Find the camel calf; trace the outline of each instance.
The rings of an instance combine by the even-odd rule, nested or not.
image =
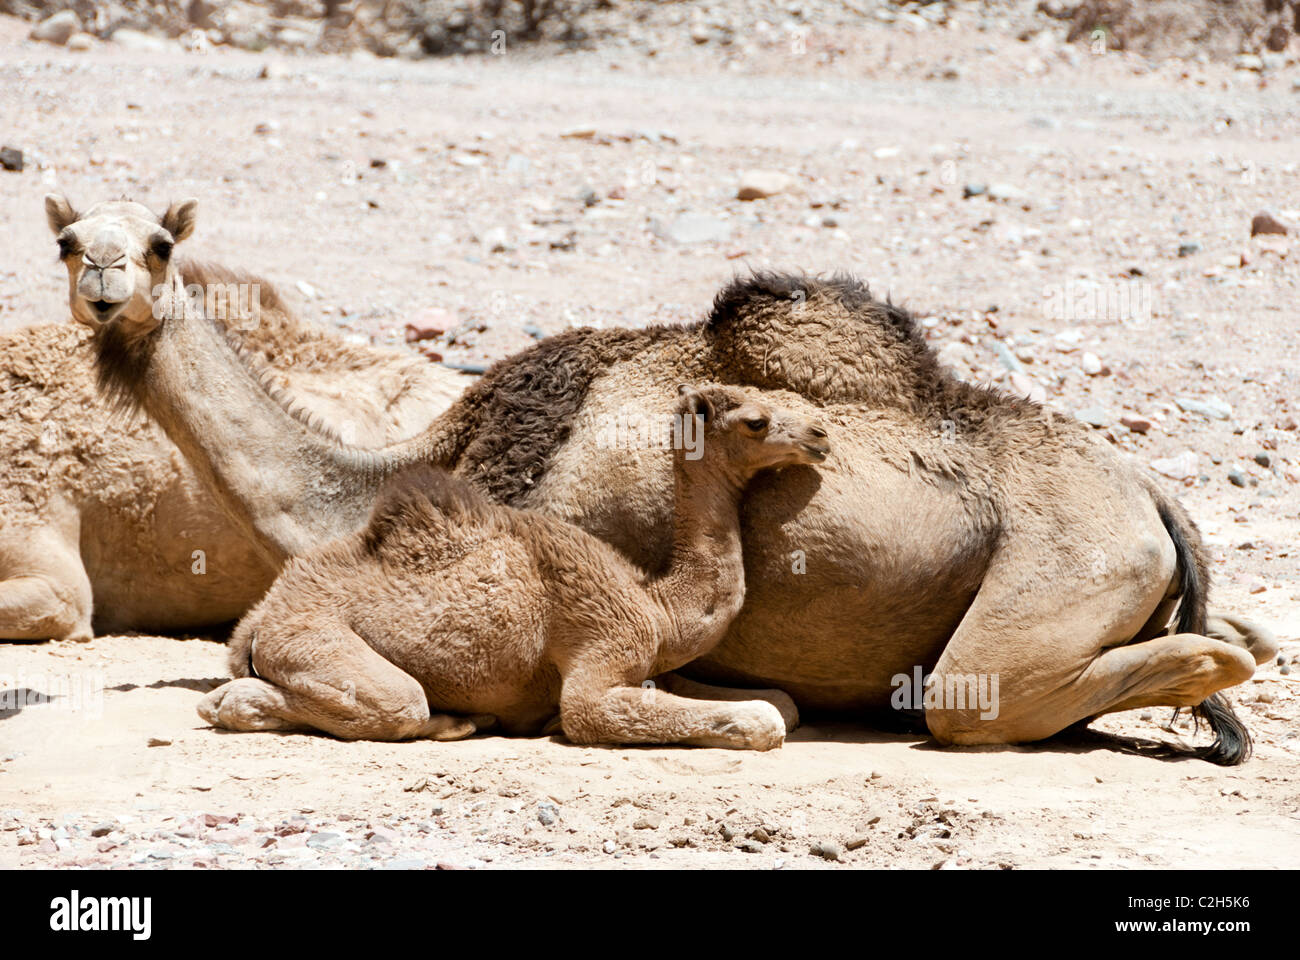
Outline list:
[[[675,504],[673,545],[666,571],[651,579],[605,543],[570,524],[540,514],[493,504],[461,480],[424,466],[405,474],[382,494],[366,529],[291,561],[262,602],[243,619],[232,638],[231,661],[236,678],[203,698],[198,713],[211,724],[233,730],[319,729],[345,739],[461,738],[492,721],[513,734],[538,734],[559,711],[559,725],[577,743],[669,743],[766,750],[782,744],[787,726],[773,698],[730,701],[691,699],[642,684],[711,650],[740,610],[745,593],[739,515],[740,499],[751,477],[763,470],[822,462],[830,451],[826,432],[813,421],[767,404],[736,388],[682,388],[677,408],[674,450]]]

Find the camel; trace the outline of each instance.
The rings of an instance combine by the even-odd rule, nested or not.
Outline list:
[[[494,504],[464,481],[425,465],[399,477],[382,493],[365,530],[291,560],[264,599],[242,620],[231,639],[230,664],[236,678],[203,698],[198,713],[216,727],[242,731],[315,728],[345,739],[456,739],[476,732],[486,720],[511,734],[534,735],[546,729],[559,710],[558,727],[574,743],[655,743],[765,750],[780,746],[787,730],[782,712],[768,700],[710,701],[663,693],[643,682],[690,662],[716,645],[741,607],[745,593],[739,507],[745,488],[758,472],[823,462],[830,450],[825,431],[814,422],[733,387],[683,387],[674,413],[672,546],[664,569],[652,578],[607,544],[570,524],[543,514]]]
[[[115,416],[93,387],[90,330],[79,324],[47,324],[0,335],[0,640],[90,639],[95,631],[194,629],[237,619],[263,594],[278,569],[214,500],[164,433],[147,418]],[[215,296],[238,284],[261,283],[259,323],[231,325],[230,338],[263,366],[268,386],[301,403],[304,414],[334,424],[360,445],[382,445],[417,433],[459,393],[463,377],[410,355],[354,345],[291,316],[266,282],[217,267],[193,264],[180,267],[185,282],[200,282]],[[109,296],[136,285],[130,274],[144,269],[146,222],[156,231],[157,217],[124,205],[106,205],[88,213],[66,237],[73,314],[83,316],[104,296],[99,277],[109,277]],[[57,205],[50,216],[63,228],[72,217],[69,206]]]
[[[143,407],[194,462],[212,490],[280,562],[362,527],[385,479],[416,462],[441,465],[495,501],[563,519],[603,540],[644,570],[660,569],[670,553],[671,470],[644,451],[605,442],[613,422],[666,416],[672,384],[707,381],[779,392],[792,411],[825,422],[838,454],[829,468],[757,477],[741,506],[747,600],[719,645],[682,669],[694,681],[780,688],[804,710],[889,711],[899,682],[923,670],[923,722],[940,744],[1031,743],[1108,712],[1151,706],[1192,707],[1216,735],[1198,754],[1217,764],[1241,763],[1250,753],[1249,735],[1219,691],[1245,681],[1278,647],[1266,629],[1205,615],[1209,572],[1199,532],[1180,506],[1087,426],[1029,401],[959,380],[941,365],[913,316],[850,278],[761,273],[727,284],[702,322],[643,329],[568,330],[498,363],[419,436],[378,450],[360,450],[319,433],[265,391],[200,311],[176,310],[95,320],[96,368],[104,388]],[[944,695],[969,678],[999,681],[997,712]],[[217,393],[206,387],[213,377],[229,387]]]

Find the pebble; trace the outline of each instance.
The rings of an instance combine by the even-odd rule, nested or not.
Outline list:
[[[869,841],[870,837],[866,835],[859,835],[848,841],[845,846],[848,851],[854,851],[866,845]]]
[[[316,850],[328,850],[335,849],[343,843],[343,838],[340,834],[332,832],[321,832],[312,835],[306,842],[306,846]]]
[[[1090,376],[1096,376],[1102,374],[1104,367],[1101,360],[1096,354],[1090,352],[1086,352],[1082,355],[1081,362],[1081,366],[1084,373]]]
[[[1240,487],[1245,487],[1247,483],[1247,479],[1244,473],[1238,469],[1234,469],[1230,470],[1227,476],[1230,483],[1235,486]]]
[[[749,839],[739,841],[735,847],[745,853],[758,853],[762,852],[763,848],[762,844],[756,841]]]
[[[766,198],[789,190],[794,183],[794,179],[785,173],[768,170],[748,170],[741,175],[739,187],[736,196],[738,200],[749,201]]]
[[[602,844],[602,851],[607,854],[613,854],[617,848],[616,841],[609,839]]]
[[[1266,211],[1261,211],[1252,217],[1251,228],[1251,236],[1267,234],[1287,235],[1288,227],[1270,213]]]
[[[828,861],[839,861],[843,854],[844,850],[841,845],[832,841],[821,841],[812,844],[809,851],[811,855],[819,857]]]
[[[1253,458],[1256,463],[1262,467],[1269,468],[1272,462],[1271,457],[1267,452],[1262,452],[1262,451],[1255,454]]]
[[[661,825],[663,818],[663,814],[656,812],[648,812],[644,814],[633,823],[633,829],[644,830],[655,830]]]
[[[5,146],[0,149],[0,167],[12,172],[21,172],[24,168],[24,156],[22,151],[16,148]]]
[[[1211,419],[1227,420],[1231,417],[1233,410],[1230,404],[1217,397],[1212,397],[1205,401],[1184,397],[1176,397],[1175,402],[1178,407],[1185,412],[1196,414]]]
[[[76,14],[70,10],[63,10],[41,21],[31,30],[29,37],[34,40],[60,45],[64,45],[80,28],[80,22]]]
[[[112,822],[102,822],[93,826],[90,831],[90,836],[96,838],[103,837],[112,832],[116,828],[116,824]]]
[[[1076,418],[1099,430],[1113,424],[1113,419],[1110,413],[1100,406],[1091,406],[1076,411]]]
[[[1133,432],[1141,434],[1146,434],[1154,425],[1152,421],[1143,417],[1134,415],[1122,415],[1119,422],[1128,429]]]
[[[1185,451],[1173,457],[1153,460],[1150,467],[1159,473],[1174,480],[1183,480],[1197,475],[1199,463],[1196,453],[1189,451]]]
[[[540,823],[545,826],[550,826],[554,824],[558,818],[558,808],[553,802],[544,801],[538,804],[537,813],[537,818]]]
[[[1178,249],[1178,257],[1187,257],[1200,252],[1202,248],[1200,242],[1191,241],[1182,243]]]

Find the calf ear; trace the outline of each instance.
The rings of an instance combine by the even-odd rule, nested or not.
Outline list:
[[[679,386],[679,393],[684,411],[687,415],[700,416],[704,423],[708,423],[713,419],[715,412],[714,405],[706,395],[698,388],[683,384]]]
[[[192,198],[171,205],[161,219],[161,226],[172,235],[174,241],[178,243],[185,239],[193,232],[196,222],[197,200]]]
[[[53,233],[57,235],[78,219],[78,214],[64,195],[60,194],[49,194],[43,199],[48,223]]]

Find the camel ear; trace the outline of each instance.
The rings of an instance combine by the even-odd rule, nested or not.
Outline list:
[[[712,420],[715,414],[715,409],[713,404],[706,395],[697,388],[686,384],[680,384],[678,390],[679,395],[682,399],[683,410],[687,415],[700,416],[706,425]]]
[[[193,232],[196,223],[197,199],[192,198],[172,204],[162,218],[161,226],[171,234],[175,242],[179,243],[185,239]]]
[[[43,199],[48,223],[53,233],[57,235],[78,219],[78,214],[66,197],[61,194],[49,194]]]

